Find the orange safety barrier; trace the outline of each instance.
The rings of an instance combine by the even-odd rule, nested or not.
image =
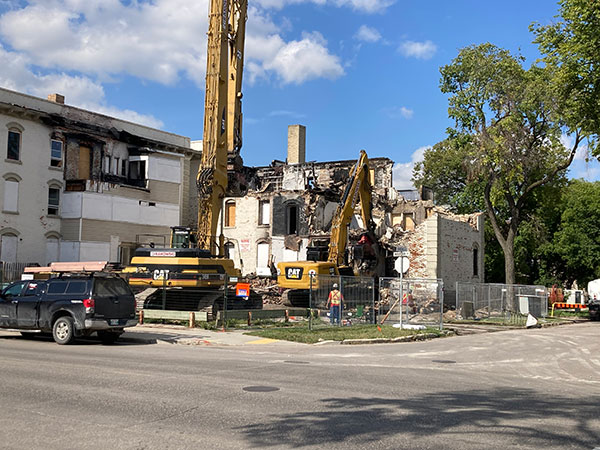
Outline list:
[[[555,302],[557,303],[553,303],[553,308],[558,309],[587,309],[587,305],[581,304],[566,303],[560,302]]]

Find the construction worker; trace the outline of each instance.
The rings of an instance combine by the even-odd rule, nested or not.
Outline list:
[[[336,323],[340,324],[341,313],[343,308],[343,297],[342,293],[338,289],[338,284],[334,282],[333,288],[330,292],[328,297],[327,306],[330,310],[330,322],[332,325]]]

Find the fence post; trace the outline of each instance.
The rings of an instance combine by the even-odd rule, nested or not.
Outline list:
[[[250,326],[252,325],[252,312],[250,311],[248,311],[247,325]]]
[[[287,308],[285,311],[285,323],[288,323],[289,321],[289,311]]]
[[[223,330],[226,330],[227,326],[226,319],[227,304],[228,290],[228,276],[226,273],[224,276],[224,292],[223,313],[222,320],[223,326]]]
[[[375,288],[374,283],[375,279],[373,278],[371,279],[372,295],[372,306],[371,304],[372,318],[373,324],[377,323],[376,322],[375,313]],[[379,283],[381,283],[381,280],[379,280]]]
[[[458,315],[459,307],[459,283],[457,280],[455,283],[455,310]]]
[[[312,320],[313,313],[312,308],[312,301],[313,281],[313,275],[309,273],[309,331],[312,331],[313,327]]]
[[[443,280],[439,280],[440,285],[439,283],[438,285],[440,290],[440,299],[441,297],[440,304],[440,331],[444,330],[443,329],[443,319],[444,299],[444,293]]]
[[[195,314],[192,310],[189,315],[189,328],[193,328],[195,325]]]
[[[144,322],[144,311],[143,309],[139,311],[139,323],[141,326]]]

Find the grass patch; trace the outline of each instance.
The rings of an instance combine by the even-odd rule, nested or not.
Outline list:
[[[257,330],[246,333],[253,336],[311,344],[326,340],[340,341],[348,339],[358,339],[393,338],[418,334],[429,333],[433,333],[439,336],[442,334],[437,328],[428,328],[424,330],[410,330],[395,328],[391,326],[381,326],[381,332],[376,325],[357,325],[349,327],[332,327],[309,330],[305,324],[301,327],[272,328],[261,330]]]
[[[574,311],[556,310],[555,308],[554,312],[553,317],[579,318],[583,318],[588,319],[589,317],[589,313],[587,310],[583,311],[579,310]]]

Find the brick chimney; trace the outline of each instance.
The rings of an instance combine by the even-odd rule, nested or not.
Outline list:
[[[302,164],[306,162],[306,127],[298,124],[299,125],[288,125],[288,147],[287,164]]]
[[[65,103],[65,98],[63,95],[56,93],[52,94],[49,94],[47,98],[48,100],[56,103],[63,104]]]

